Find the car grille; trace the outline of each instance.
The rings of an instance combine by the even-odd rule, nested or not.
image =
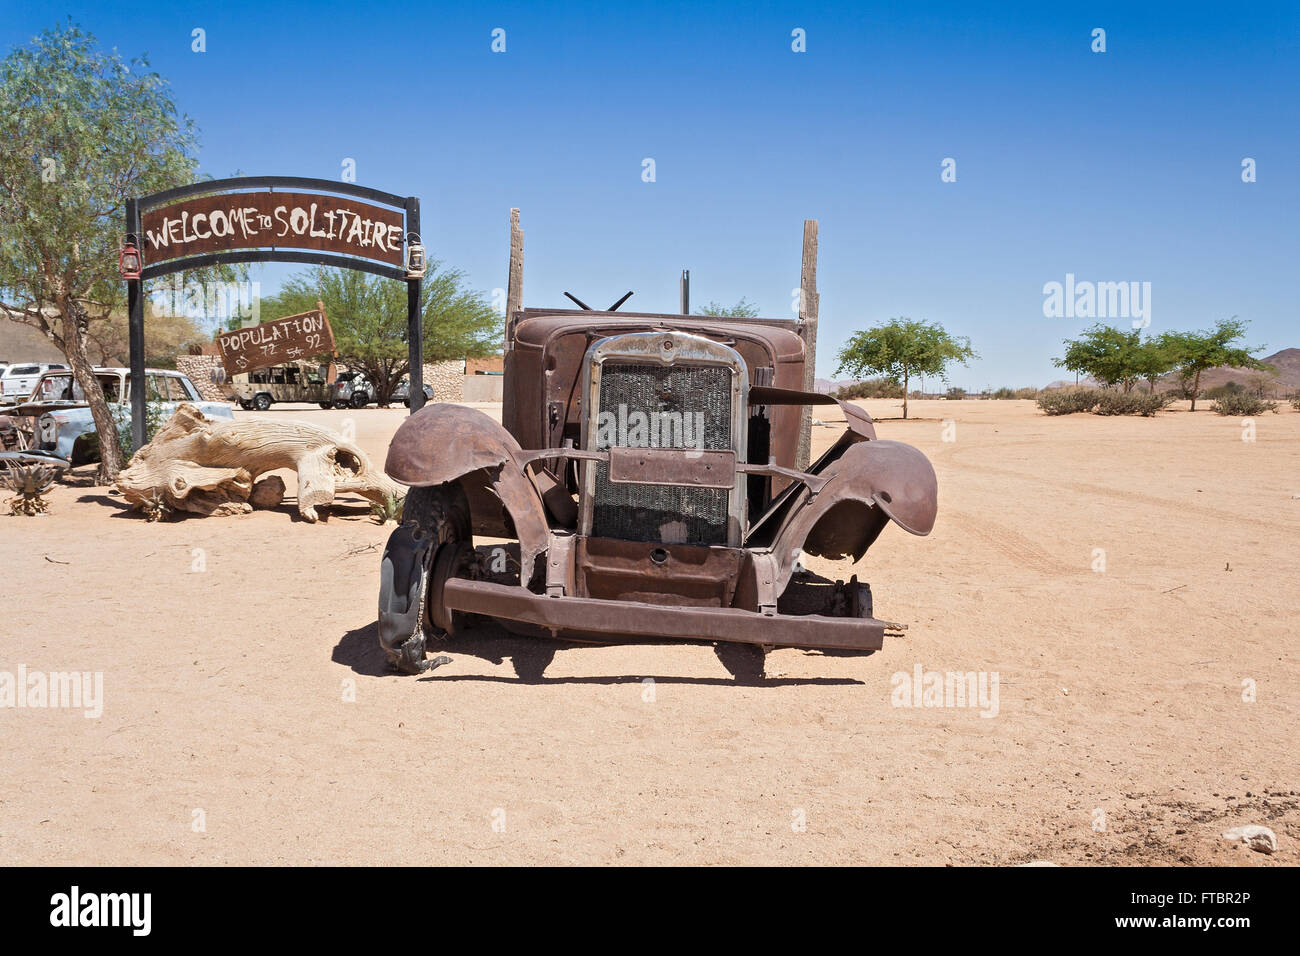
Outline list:
[[[731,368],[724,366],[638,364],[605,361],[600,379],[599,409],[603,416],[619,416],[621,407],[629,424],[635,426],[634,412],[661,416],[659,421],[682,422],[685,427],[662,429],[658,437],[642,443],[633,429],[593,429],[592,448],[607,451],[611,444],[650,445],[657,447],[693,447],[708,450],[732,449]],[[709,545],[727,543],[729,490],[665,485],[614,484],[608,480],[608,463],[596,463],[592,533],[596,536],[628,540]],[[696,435],[702,417],[702,440]]]

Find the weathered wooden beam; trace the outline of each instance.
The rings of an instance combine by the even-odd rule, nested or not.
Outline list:
[[[803,325],[802,331],[805,343],[804,391],[815,391],[817,338],[819,299],[817,288],[818,220],[805,220],[803,230],[802,261],[800,287],[799,319]],[[810,462],[811,442],[811,410],[805,406],[801,415],[801,424],[796,467],[802,470],[807,468]]]
[[[520,209],[512,208],[510,212],[511,226],[506,311],[506,349],[512,348],[512,329],[515,313],[522,308],[523,258],[523,245],[524,235],[520,225]]]

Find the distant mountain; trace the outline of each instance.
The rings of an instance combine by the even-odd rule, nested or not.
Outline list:
[[[30,326],[5,318],[0,318],[0,363],[36,363],[65,362],[62,352],[38,330]]]
[[[1286,390],[1300,389],[1300,348],[1287,348],[1260,359],[1265,364],[1273,366],[1275,371],[1267,374],[1277,381],[1279,388]],[[1237,369],[1225,367],[1206,370],[1201,376],[1200,383],[1202,390],[1223,386],[1229,382],[1236,382],[1243,385],[1249,384],[1259,372],[1249,369]],[[1176,386],[1178,378],[1176,373],[1168,373],[1161,381],[1161,388],[1172,388]]]
[[[854,384],[856,380],[842,380],[834,381],[821,378],[816,378],[814,384],[814,391],[824,394],[834,394],[839,388]]]
[[[1099,387],[1099,383],[1095,379],[1086,376],[1081,378],[1078,382],[1068,379],[1056,380],[1041,388],[1045,391],[1056,390],[1064,388],[1084,387],[1093,388]]]

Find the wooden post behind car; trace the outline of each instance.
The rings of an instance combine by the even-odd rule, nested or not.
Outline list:
[[[815,372],[819,298],[817,288],[818,220],[804,220],[799,317],[803,325],[803,336],[805,345],[804,392],[815,392]],[[809,406],[804,406],[800,417],[801,426],[796,467],[802,470],[807,468],[810,462],[811,430],[811,414]]]
[[[520,226],[520,210],[513,207],[510,211],[511,228],[510,233],[510,253],[508,269],[506,312],[507,334],[505,338],[505,348],[509,349],[511,345],[509,330],[516,312],[522,308],[523,231]]]

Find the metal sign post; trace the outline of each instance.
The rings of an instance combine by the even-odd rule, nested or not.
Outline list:
[[[136,449],[144,444],[146,410],[143,281],[190,269],[226,264],[274,261],[349,268],[408,283],[408,335],[412,413],[424,405],[421,291],[426,265],[420,230],[419,200],[352,184],[300,177],[242,177],[191,184],[126,201],[126,243],[137,245],[142,266],[134,275],[124,274],[128,289],[132,422],[132,439]]]
[[[421,305],[423,266],[415,276],[408,268],[407,282],[408,294],[409,405],[412,415],[426,404],[423,383],[423,319]],[[412,197],[406,200],[405,208],[408,242],[419,241],[420,225],[420,204],[418,198]]]
[[[142,277],[127,278],[128,288],[128,329],[131,383],[130,394],[132,413],[132,449],[127,450],[127,455],[145,445],[146,413],[144,322],[143,311]],[[136,199],[128,199],[126,203],[126,224],[127,242],[143,245],[139,237],[140,226],[139,207]]]

